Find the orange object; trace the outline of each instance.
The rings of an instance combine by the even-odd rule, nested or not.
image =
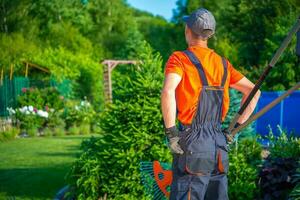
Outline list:
[[[197,69],[185,55],[181,51],[176,51],[170,56],[165,69],[165,74],[171,73],[175,73],[183,77],[176,89],[176,101],[177,105],[178,117],[179,121],[184,125],[191,124],[192,120],[197,108],[198,99],[202,86],[201,81],[199,77]],[[222,78],[224,71],[221,57],[211,49],[197,46],[192,46],[187,49],[191,51],[197,56],[203,66],[206,77],[208,82],[210,86],[220,86]],[[228,68],[228,73],[226,82],[224,88],[224,93],[222,115],[222,120],[224,120],[229,108],[229,85],[237,82],[243,78],[244,76],[239,72],[228,62],[227,64]]]
[[[224,168],[222,161],[222,158],[220,150],[218,150],[218,162],[217,160],[218,164],[217,162],[218,166],[218,170],[220,173],[224,173],[225,169],[224,171]]]
[[[170,170],[164,170],[160,164],[159,161],[154,161],[153,163],[153,167],[154,177],[157,184],[160,190],[164,193],[166,197],[169,197],[171,192],[166,189],[171,186],[172,180],[172,171]]]

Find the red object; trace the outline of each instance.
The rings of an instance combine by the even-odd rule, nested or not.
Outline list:
[[[27,88],[22,88],[22,92],[25,93],[27,90]]]
[[[164,170],[158,160],[153,162],[153,167],[154,177],[157,184],[160,190],[164,193],[166,197],[168,197],[170,196],[170,192],[166,189],[171,186],[172,180],[172,171],[170,170]]]

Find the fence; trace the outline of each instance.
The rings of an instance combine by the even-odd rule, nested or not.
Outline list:
[[[48,81],[30,79],[25,77],[14,77],[11,81],[7,76],[1,81],[0,86],[0,116],[8,116],[8,113],[7,108],[10,107],[16,107],[17,105],[17,99],[18,95],[22,93],[22,88],[36,87],[39,88],[52,87],[56,87],[62,96],[68,97],[72,92],[71,81],[69,80],[64,80],[60,83],[59,83],[52,78]]]
[[[274,134],[277,135],[280,133],[277,127],[279,125],[282,129],[299,137],[300,135],[300,91],[296,91],[284,100],[279,104],[266,113],[256,121],[256,132],[264,136],[268,134],[269,130],[268,126],[271,127]],[[284,92],[263,92],[257,106],[257,110],[259,110],[279,96]]]

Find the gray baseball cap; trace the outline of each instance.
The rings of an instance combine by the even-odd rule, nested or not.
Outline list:
[[[184,16],[182,19],[193,32],[197,35],[204,39],[207,39],[211,37],[215,32],[216,22],[214,17],[211,12],[204,8],[199,8],[188,16]]]

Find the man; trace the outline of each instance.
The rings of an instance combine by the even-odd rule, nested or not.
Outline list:
[[[211,49],[207,47],[207,41],[215,32],[216,23],[213,15],[207,9],[201,8],[189,15],[183,18],[185,22],[185,37],[188,45],[188,49],[182,52],[174,52],[170,57],[166,65],[165,74],[165,80],[161,98],[163,115],[165,126],[165,131],[169,141],[169,145],[173,155],[173,179],[170,198],[172,200],[182,200],[186,199],[199,200],[224,200],[228,199],[227,190],[228,155],[226,141],[225,137],[221,129],[221,123],[224,119],[229,107],[229,86],[243,93],[243,97],[242,102],[243,103],[255,85],[245,77],[232,66],[229,61],[221,57]],[[238,123],[241,124],[246,121],[253,111],[261,94],[259,90],[242,116],[239,118]],[[178,131],[175,125],[176,115],[182,127],[182,131]]]

